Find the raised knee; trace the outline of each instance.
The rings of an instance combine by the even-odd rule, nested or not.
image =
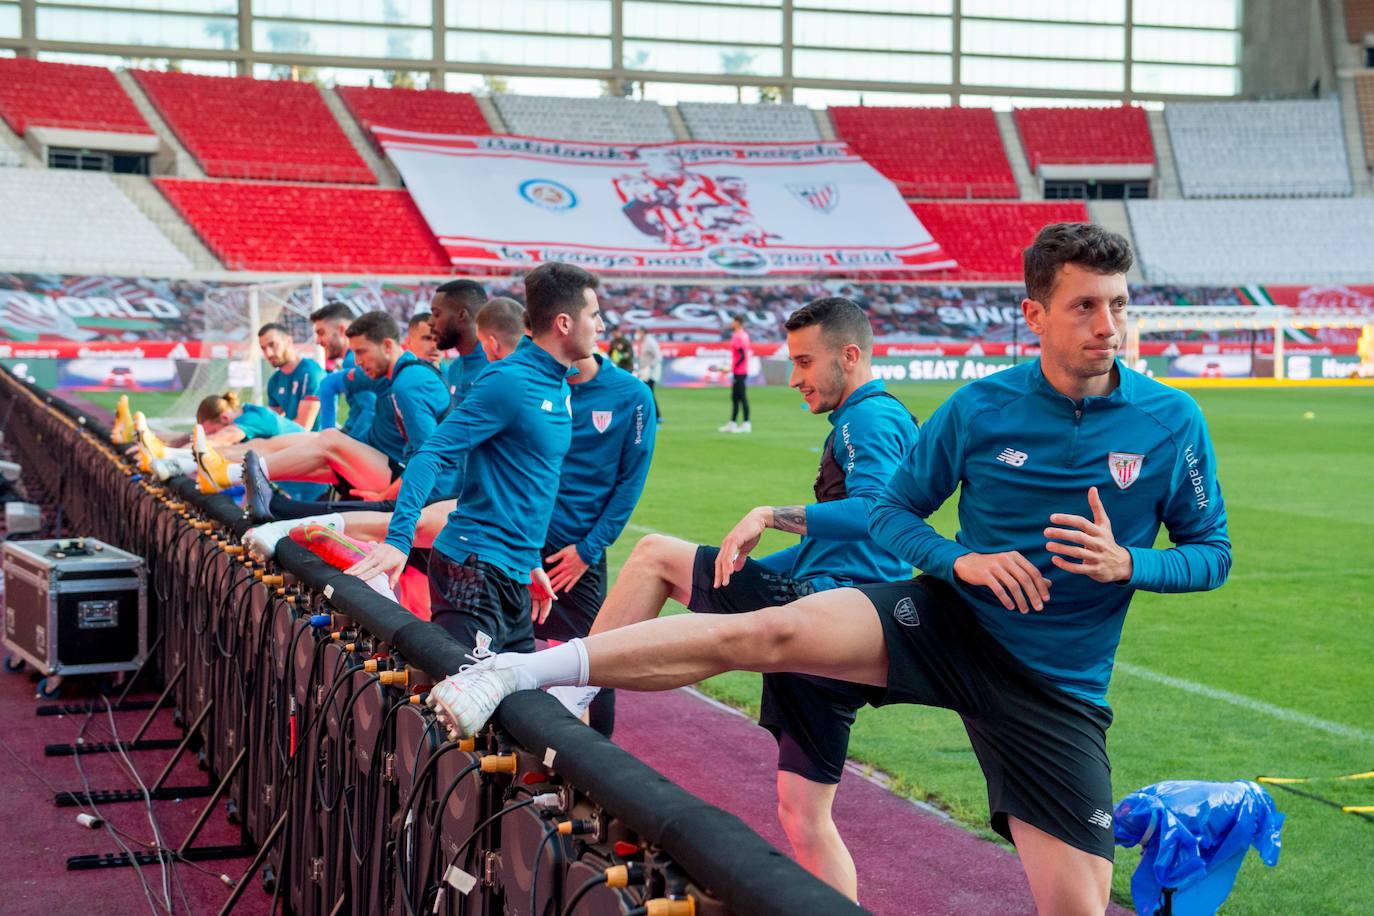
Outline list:
[[[758,669],[765,671],[778,670],[788,659],[790,645],[797,633],[796,615],[782,608],[768,608],[757,612],[741,615],[735,620],[737,641],[749,650],[749,654],[756,660]]]
[[[669,567],[667,561],[675,539],[662,534],[652,533],[642,538],[633,549],[626,565],[634,564],[641,573],[646,571],[661,574]]]

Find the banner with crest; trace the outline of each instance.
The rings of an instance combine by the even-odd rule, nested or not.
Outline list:
[[[755,144],[684,142],[636,146],[520,137],[440,135],[373,127],[374,134],[398,168],[411,196],[456,266],[525,269],[547,260],[569,261],[591,269],[665,275],[910,274],[957,267],[933,239],[891,183],[844,144],[837,142]]]

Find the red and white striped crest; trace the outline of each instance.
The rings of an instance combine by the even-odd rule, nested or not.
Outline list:
[[[1115,452],[1110,452],[1108,462],[1111,475],[1120,490],[1124,490],[1130,487],[1138,478],[1144,458],[1142,454]]]

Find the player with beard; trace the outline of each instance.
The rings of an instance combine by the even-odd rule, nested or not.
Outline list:
[[[478,338],[476,317],[487,300],[486,291],[479,282],[469,279],[459,279],[440,284],[431,300],[432,323],[437,345],[441,351],[456,350],[458,355],[447,367],[447,376],[454,405],[462,400],[480,372],[486,367],[488,359]]]
[[[366,580],[383,571],[394,582],[405,565],[421,510],[433,495],[436,479],[461,468],[463,480],[458,504],[434,542],[428,566],[432,618],[479,658],[504,649],[533,649],[533,622],[544,622],[550,610],[552,591],[540,557],[558,492],[562,464],[571,440],[569,366],[594,354],[603,327],[596,292],[600,280],[578,267],[554,262],[535,268],[525,279],[530,338],[521,341],[515,352],[481,371],[459,410],[453,411],[408,463],[386,541],[348,572]]]

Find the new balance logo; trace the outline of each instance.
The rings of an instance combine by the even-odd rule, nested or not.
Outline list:
[[[541,405],[541,409],[546,412],[551,412],[553,408],[550,400],[544,400]]]
[[[1022,451],[1018,451],[1008,447],[1001,452],[996,459],[1013,467],[1020,467],[1024,464],[1028,457],[1027,453]]]
[[[1112,825],[1112,815],[1098,808],[1088,819],[1089,823],[1104,829],[1111,829]]]

